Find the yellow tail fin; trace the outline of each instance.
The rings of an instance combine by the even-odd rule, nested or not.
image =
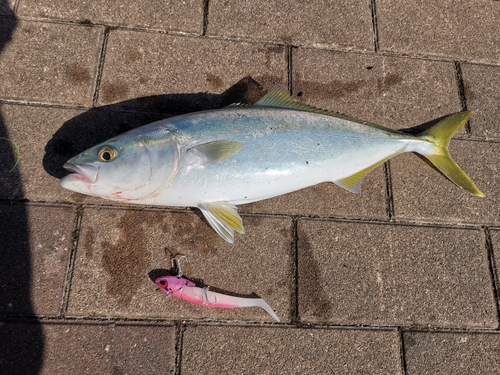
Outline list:
[[[432,154],[423,155],[450,180],[460,187],[474,195],[481,197],[485,196],[461,168],[454,162],[449,153],[448,148],[450,140],[454,133],[462,127],[472,115],[473,111],[466,111],[453,114],[445,118],[417,137],[432,142],[436,147],[436,152]]]

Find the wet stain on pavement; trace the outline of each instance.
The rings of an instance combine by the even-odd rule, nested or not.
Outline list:
[[[83,236],[84,240],[84,245],[85,255],[87,259],[88,259],[92,258],[93,254],[93,249],[95,245],[95,241],[94,230],[92,227],[87,227],[87,228]]]
[[[102,84],[101,90],[102,100],[107,103],[114,102],[125,99],[129,91],[128,85],[124,81],[118,80],[114,82],[106,82]]]
[[[223,80],[219,77],[211,73],[209,73],[206,75],[206,79],[209,84],[211,88],[217,89],[223,86],[224,84]]]
[[[130,64],[135,62],[141,59],[142,57],[142,55],[140,51],[136,49],[128,47],[128,48],[125,49],[124,56],[124,61],[126,64]]]
[[[364,89],[369,89],[375,87],[379,94],[383,94],[389,91],[393,87],[403,82],[404,80],[402,76],[398,74],[386,74],[380,77],[363,80],[334,80],[326,83],[303,80],[297,75],[295,78],[296,82],[294,91],[297,97],[307,97],[308,99],[327,100],[333,100],[343,98],[358,92]]]
[[[269,88],[270,89],[276,85],[281,84],[286,81],[283,77],[276,76],[272,75],[262,74],[264,75],[257,75],[255,78],[258,83],[263,87]],[[254,101],[256,101],[260,99],[263,95],[259,96],[261,97],[256,97]]]
[[[404,343],[406,348],[412,348],[418,345],[418,343],[415,335],[405,334],[404,337]]]
[[[328,83],[324,83],[299,80],[296,85],[297,95],[300,96],[303,94],[311,99],[338,99],[360,90],[367,85],[367,82],[363,80],[357,80],[345,81],[335,80]],[[297,94],[302,93],[301,95]]]
[[[65,73],[67,77],[69,82],[74,85],[84,84],[90,82],[92,78],[91,73],[89,69],[77,63],[67,64]]]
[[[70,195],[71,198],[70,198],[72,202],[79,203],[85,202],[87,201],[89,196],[82,194],[74,192],[71,192]]]
[[[325,318],[329,316],[331,311],[331,304],[327,296],[322,289],[322,282],[320,274],[320,268],[318,262],[315,258],[309,238],[308,234],[299,225],[298,232],[298,256],[299,260],[298,264],[299,284],[298,299],[303,306],[299,306],[299,313],[306,313],[319,318]]]
[[[106,241],[102,243],[103,254],[102,259],[102,265],[110,278],[106,285],[106,292],[116,300],[117,300],[122,307],[127,307],[138,289],[148,271],[149,257],[148,246],[148,235],[142,223],[160,222],[163,219],[161,213],[148,213],[147,221],[138,211],[125,211],[121,216],[117,225],[120,232],[118,240],[115,244]]]
[[[21,31],[29,35],[33,35],[36,34],[37,30],[33,27],[28,25],[26,26],[21,27]]]
[[[382,77],[377,79],[377,85],[379,93],[384,93],[388,91],[390,87],[400,83],[403,82],[403,77],[397,74],[387,74]]]
[[[271,46],[265,46],[253,49],[252,52],[253,55],[259,53],[263,53],[265,57],[265,61],[264,63],[267,68],[270,68],[272,60],[274,57],[273,55],[279,54],[283,54],[284,50],[284,46],[282,45],[275,45]]]
[[[278,39],[286,44],[291,45],[293,45],[293,39],[291,35],[282,35],[278,37]]]
[[[199,215],[187,214],[179,214],[173,221],[172,226],[174,237],[173,237],[179,245],[179,248],[190,249],[202,254],[216,254],[218,250],[219,237],[202,216],[201,212],[198,211]]]
[[[464,81],[464,92],[466,100],[470,102],[474,101],[478,98],[477,97],[475,93],[472,89],[470,83],[466,81]]]
[[[267,51],[270,53],[275,53],[279,54],[283,53],[285,48],[284,45],[271,45],[266,47],[266,51]]]

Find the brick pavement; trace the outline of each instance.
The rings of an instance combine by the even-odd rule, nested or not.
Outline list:
[[[414,374],[500,374],[499,290],[500,234],[499,196],[500,94],[500,2],[476,0],[471,2],[367,0],[356,2],[249,1],[195,0],[179,2],[0,0],[0,136],[10,138],[20,147],[21,159],[14,171],[15,149],[10,143],[0,140],[0,288],[0,374],[154,374],[275,373]],[[169,116],[198,110],[219,108],[232,102],[252,102],[277,83],[288,86],[294,96],[306,103],[373,121],[396,129],[413,127],[466,108],[476,111],[469,124],[450,142],[453,156],[487,196],[482,199],[467,195],[414,155],[401,155],[373,171],[363,184],[360,196],[327,183],[275,198],[239,207],[247,229],[231,246],[217,236],[195,210],[121,205],[61,189],[62,163],[79,152],[120,132]],[[150,279],[151,271],[171,268],[165,248],[188,256],[184,274],[214,286],[244,294],[257,293],[270,304],[282,321],[277,324],[261,309],[215,310],[165,298]]]

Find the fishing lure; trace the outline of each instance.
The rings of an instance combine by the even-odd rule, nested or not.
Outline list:
[[[260,307],[273,317],[272,318],[279,322],[281,321],[270,306],[261,298],[246,298],[233,296],[215,292],[209,290],[209,285],[203,288],[197,287],[195,283],[183,277],[183,274],[180,268],[180,259],[174,258],[177,263],[178,276],[165,276],[159,277],[154,281],[158,287],[169,296],[177,297],[189,302],[205,306],[221,308]],[[186,259],[186,256],[180,257]]]

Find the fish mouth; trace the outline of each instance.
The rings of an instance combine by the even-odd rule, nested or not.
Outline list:
[[[89,183],[94,183],[97,179],[99,171],[98,168],[90,165],[77,164],[65,163],[62,167],[69,171],[70,171],[73,178],[77,178]]]

